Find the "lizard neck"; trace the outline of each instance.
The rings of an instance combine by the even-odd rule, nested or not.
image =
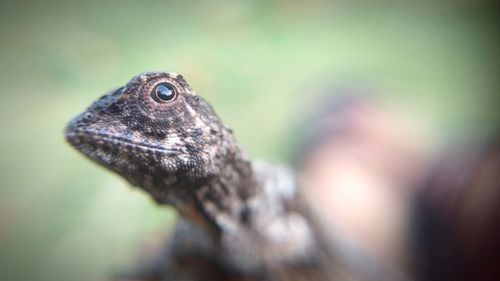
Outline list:
[[[197,188],[192,190],[190,207],[183,210],[179,208],[180,214],[208,230],[215,235],[215,238],[219,238],[221,233],[234,233],[243,225],[247,223],[248,213],[248,201],[256,196],[260,190],[254,169],[248,156],[236,144],[233,150],[226,156],[226,160],[221,169],[220,174],[210,177],[202,182]]]

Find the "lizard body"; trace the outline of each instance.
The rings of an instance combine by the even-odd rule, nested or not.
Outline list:
[[[329,280],[320,276],[322,271],[332,271],[324,265],[325,251],[319,240],[301,201],[292,171],[285,166],[252,163],[247,155],[236,142],[231,130],[224,125],[208,103],[193,91],[181,75],[164,72],[148,72],[136,76],[124,86],[98,99],[84,112],[71,121],[66,130],[66,138],[77,149],[92,160],[120,175],[133,185],[142,188],[160,204],[168,204],[177,209],[181,216],[198,227],[208,236],[213,248],[210,253],[218,264],[242,274],[272,280]],[[306,271],[306,277],[297,273]]]

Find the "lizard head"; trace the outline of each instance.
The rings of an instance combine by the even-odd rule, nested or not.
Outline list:
[[[174,204],[184,196],[189,196],[190,189],[220,173],[229,154],[234,141],[231,131],[222,124],[210,105],[203,99],[194,93],[181,75],[162,72],[148,72],[136,76],[124,86],[101,97],[82,113],[71,121],[66,130],[66,137],[69,143],[92,160],[122,176],[135,186],[140,186],[152,195],[158,202]]]

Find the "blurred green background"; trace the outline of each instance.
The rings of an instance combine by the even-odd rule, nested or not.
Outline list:
[[[290,159],[293,154],[297,127],[314,107],[314,99],[331,84],[356,81],[370,86],[374,94],[395,102],[410,115],[428,125],[436,138],[444,139],[457,135],[471,136],[492,129],[498,122],[498,88],[499,66],[497,9],[487,1],[307,1],[127,1],[3,1],[0,10],[0,156],[0,280],[100,280],[133,264],[145,242],[163,235],[174,216],[169,209],[157,207],[144,193],[128,187],[123,180],[86,160],[67,145],[62,137],[65,124],[105,91],[123,84],[135,74],[149,70],[164,70],[182,73],[197,92],[207,98],[253,156],[281,160]]]

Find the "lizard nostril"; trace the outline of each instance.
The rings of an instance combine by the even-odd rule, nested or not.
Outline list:
[[[84,114],[84,119],[88,119],[87,120],[91,118],[92,118],[93,115],[92,114],[87,112],[87,113]]]

